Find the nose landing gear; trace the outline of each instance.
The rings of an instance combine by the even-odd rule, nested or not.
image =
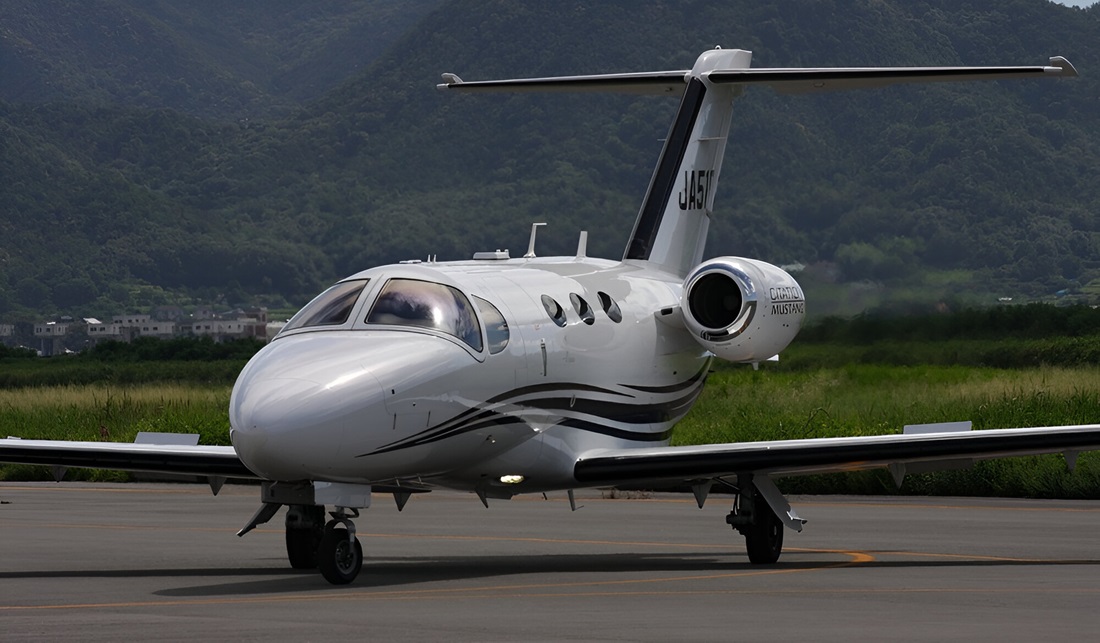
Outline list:
[[[242,536],[270,520],[283,505],[288,505],[286,520],[286,550],[291,566],[296,569],[318,568],[326,580],[333,584],[343,585],[352,582],[360,572],[363,562],[362,547],[355,535],[355,526],[351,519],[359,517],[359,509],[370,507],[371,486],[347,483],[313,482],[297,482],[293,483],[266,481],[261,484],[261,506],[249,522],[237,534]],[[332,519],[325,523],[325,505],[333,505],[336,509],[330,513]],[[395,492],[400,509],[408,498],[408,492],[401,497]]]
[[[359,516],[358,510],[351,509],[351,515],[347,514],[345,508],[338,507],[336,511],[331,512],[332,518],[325,526],[323,535],[316,553],[318,568],[324,578],[332,584],[339,585],[351,583],[357,576],[361,569],[363,560],[362,547],[355,534],[355,527],[351,519]]]

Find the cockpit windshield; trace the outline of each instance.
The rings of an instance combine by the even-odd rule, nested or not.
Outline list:
[[[366,319],[366,323],[420,327],[432,329],[450,334],[460,339],[476,351],[481,351],[483,345],[480,325],[469,301],[463,293],[452,287],[437,283],[411,279],[401,279],[396,278],[388,281],[372,307]]]
[[[315,298],[298,312],[283,328],[283,332],[298,328],[314,326],[334,326],[343,324],[347,321],[358,298],[369,280],[354,280],[339,283],[331,287]]]

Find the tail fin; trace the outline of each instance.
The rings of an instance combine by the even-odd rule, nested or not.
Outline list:
[[[624,254],[624,260],[641,261],[682,277],[701,261],[731,119],[732,101],[745,85],[767,85],[784,94],[878,87],[898,83],[1077,76],[1076,70],[1065,58],[1051,57],[1049,66],[973,67],[801,68],[749,68],[752,55],[750,51],[713,49],[702,53],[691,70],[466,82],[453,74],[444,74],[440,89],[463,91],[605,91],[644,94],[682,94],[680,107],[670,130]]]
[[[717,50],[704,51],[686,77],[687,86],[660,156],[624,255],[624,260],[647,261],[659,268],[682,277],[701,261],[731,120],[732,102],[739,89],[738,85],[714,85],[702,75],[715,70],[749,69],[752,52],[741,50]]]

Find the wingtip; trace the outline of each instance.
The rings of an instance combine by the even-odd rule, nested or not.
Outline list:
[[[1054,56],[1049,59],[1051,67],[1055,67],[1060,69],[1059,75],[1070,77],[1077,77],[1078,73],[1072,64],[1065,58],[1061,56]]]
[[[445,90],[449,88],[463,83],[462,79],[455,74],[451,73],[443,73],[442,78],[444,82],[435,86],[440,90]]]

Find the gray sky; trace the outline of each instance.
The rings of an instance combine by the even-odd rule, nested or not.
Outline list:
[[[1099,0],[1053,0],[1054,2],[1068,6],[1087,7],[1094,4]]]

